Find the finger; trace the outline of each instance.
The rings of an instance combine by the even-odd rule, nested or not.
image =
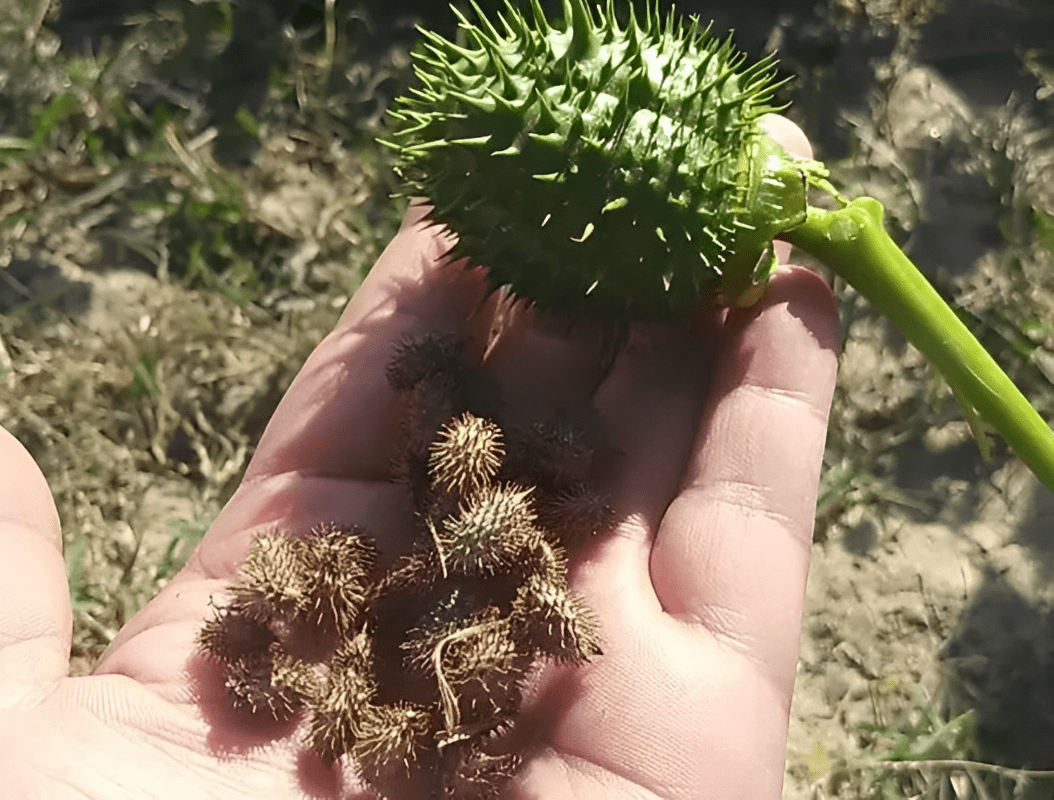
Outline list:
[[[729,314],[711,398],[686,468],[684,487],[665,514],[652,551],[650,568],[656,595],[668,614],[698,625],[729,646],[742,651],[762,665],[771,678],[787,681],[788,698],[797,649],[817,490],[829,410],[835,379],[838,332],[836,311],[830,289],[813,273],[800,269],[776,276],[759,305]]]
[[[481,355],[491,323],[486,302],[489,290],[482,270],[465,268],[463,263],[447,264],[443,258],[451,242],[439,229],[422,222],[420,209],[411,209],[402,227],[352,299],[336,327],[312,353],[273,415],[244,479],[248,482],[288,472],[367,480],[387,478],[400,411],[395,394],[388,384],[385,373],[395,345],[406,337],[430,333],[446,333],[468,338],[475,353]]]
[[[72,617],[58,515],[44,477],[30,455],[10,433],[0,428],[0,708],[33,704],[52,690],[57,682],[68,674]]]
[[[605,472],[605,489],[610,493],[617,519],[623,520],[617,537],[638,552],[643,543],[646,547],[681,483],[683,471],[708,392],[719,333],[719,316],[700,316],[687,330],[657,325],[636,325],[594,398],[598,410],[605,420],[616,453]],[[647,565],[637,564],[643,571]]]
[[[487,353],[485,362],[488,373],[497,379],[502,388],[503,396],[511,400],[509,412],[510,422],[522,424],[545,419],[557,410],[575,408],[588,402],[601,379],[604,367],[602,355],[608,343],[601,326],[591,321],[583,320],[572,322],[566,317],[519,303],[511,308],[495,340]]]
[[[768,114],[760,120],[761,127],[771,138],[785,148],[789,153],[808,159],[813,158],[813,151],[810,143],[802,130],[796,125],[785,117],[774,114]],[[782,265],[788,263],[791,251],[791,244],[776,239],[774,246],[777,259]]]

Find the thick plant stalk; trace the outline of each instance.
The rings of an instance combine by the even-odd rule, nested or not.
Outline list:
[[[831,211],[809,208],[805,223],[780,236],[823,261],[892,320],[905,337],[943,374],[968,415],[975,412],[994,428],[1048,489],[1054,492],[1054,432],[899,247],[891,240],[882,223],[883,209],[877,200],[860,197],[839,210]]]

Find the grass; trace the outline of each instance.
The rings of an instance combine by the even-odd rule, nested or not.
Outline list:
[[[340,310],[397,226],[397,210],[387,199],[392,181],[372,144],[371,120],[347,112],[325,92],[325,73],[335,67],[332,46],[320,56],[287,37],[281,58],[296,59],[295,75],[286,68],[272,80],[273,103],[256,120],[243,109],[233,117],[234,133],[206,126],[202,94],[179,95],[172,86],[201,84],[193,65],[178,73],[187,39],[199,36],[215,54],[229,35],[229,6],[215,3],[171,3],[133,27],[122,45],[96,58],[67,56],[44,24],[31,42],[24,35],[37,5],[15,4],[0,17],[0,131],[0,299],[0,421],[28,447],[48,477],[65,530],[67,565],[75,611],[74,672],[87,672],[120,626],[176,572],[236,484],[271,411],[308,352],[332,325]],[[259,143],[259,156],[248,166],[225,166],[214,159],[211,146],[220,134]],[[392,54],[377,58],[378,69],[388,69]],[[297,108],[286,108],[295,82]]]
[[[232,36],[232,12],[223,0],[169,2],[135,22],[122,44],[96,57],[73,57],[58,51],[53,8],[36,24],[37,2],[0,0],[0,422],[28,447],[48,477],[62,519],[74,616],[73,673],[85,674],[122,624],[174,575],[235,487],[270,414],[308,352],[325,333],[398,224],[393,179],[374,140],[387,101],[408,79],[405,45],[380,42],[358,5],[327,2],[318,18],[285,30],[267,82],[266,102],[254,113],[245,105],[214,125],[205,98],[214,78],[206,67]],[[962,484],[987,481],[1007,459],[997,442],[989,465],[970,455],[971,474],[937,477],[941,453],[967,446],[968,434],[953,399],[910,347],[847,288],[838,285],[846,350],[832,418],[817,520],[818,542],[893,514],[924,520],[976,513]],[[978,120],[953,145],[951,173],[982,187],[996,220],[999,242],[958,274],[934,272],[940,287],[1047,418],[1054,416],[1054,149],[1034,108],[1010,104]],[[1050,775],[982,764],[972,742],[969,713],[946,721],[938,699],[910,695],[865,727],[844,732],[868,757],[818,754],[810,766],[813,798],[1050,798]],[[928,175],[943,150],[891,153],[880,87],[873,109],[854,117],[848,157],[832,161],[836,180],[883,200],[903,241],[920,236],[927,223]],[[940,11],[935,2],[840,4],[846,8],[898,9],[905,43],[887,67],[893,73],[910,67],[911,25]],[[1054,81],[1050,53],[1029,51],[1021,62],[1040,81],[1039,112],[1054,114]],[[812,74],[799,84],[823,94],[823,75]],[[797,96],[799,110],[816,108],[808,97]]]

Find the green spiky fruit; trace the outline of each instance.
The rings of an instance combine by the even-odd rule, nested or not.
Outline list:
[[[612,2],[603,10],[590,10],[584,0],[564,0],[565,25],[553,27],[533,0],[531,19],[508,6],[498,28],[481,16],[478,26],[461,17],[466,48],[426,31],[414,65],[422,86],[395,103],[396,128],[392,139],[410,195],[426,197],[433,206],[429,218],[450,228],[459,237],[450,255],[487,268],[492,287],[505,287],[541,307],[621,325],[632,320],[684,320],[703,296],[732,302],[750,288],[773,234],[785,228],[784,195],[794,194],[793,213],[805,218],[804,183],[801,172],[769,170],[787,163],[759,127],[759,119],[773,110],[774,62],[769,58],[750,66],[728,41],[717,41],[708,30],[651,12],[620,25]]]

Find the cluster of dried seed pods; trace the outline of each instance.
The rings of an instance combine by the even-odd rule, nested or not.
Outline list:
[[[428,786],[432,796],[452,800],[494,798],[518,766],[518,755],[502,749],[500,739],[520,710],[522,682],[538,657],[578,664],[600,654],[600,629],[594,614],[567,582],[567,554],[612,525],[612,511],[591,483],[599,443],[590,411],[563,411],[524,429],[503,425],[500,391],[481,368],[463,359],[461,343],[453,337],[430,335],[401,343],[388,366],[388,381],[404,401],[405,416],[393,474],[409,485],[420,524],[414,547],[382,570],[373,540],[358,528],[320,527],[301,537],[274,532],[256,537],[229,595],[198,636],[203,651],[224,664],[226,689],[233,706],[283,719],[308,709],[306,744],[330,762],[346,755],[380,796],[396,796],[408,786]]]

